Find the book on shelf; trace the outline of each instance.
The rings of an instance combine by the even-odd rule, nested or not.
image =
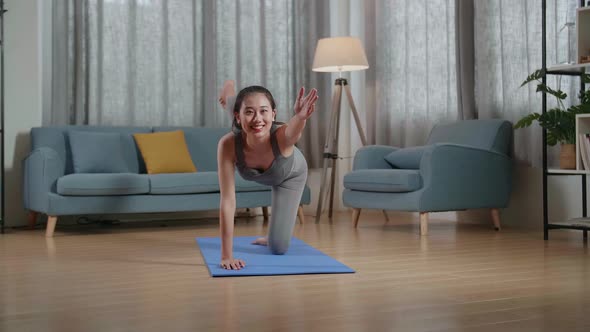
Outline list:
[[[590,170],[590,134],[580,134],[578,139],[579,143],[580,160],[581,160],[580,164],[582,170]]]

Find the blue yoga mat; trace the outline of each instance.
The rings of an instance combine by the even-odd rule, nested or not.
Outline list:
[[[220,237],[211,237],[207,238],[195,238],[212,277],[235,276],[291,275],[296,274],[320,274],[343,273],[354,273],[355,271],[293,236],[288,252],[283,255],[273,255],[267,247],[250,244],[258,237],[234,237],[233,254],[235,258],[240,258],[246,262],[246,266],[240,270],[227,270],[220,267],[221,247]]]

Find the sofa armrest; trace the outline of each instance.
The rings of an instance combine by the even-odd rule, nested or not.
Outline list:
[[[457,144],[438,143],[432,145],[423,155],[420,165],[420,171],[423,181],[424,194],[419,205],[423,211],[448,210],[491,207],[505,207],[508,203],[512,182],[512,159],[505,155],[494,151]]]
[[[382,145],[370,145],[359,148],[355,154],[353,165],[353,170],[364,169],[390,169],[393,167],[383,158],[388,154],[398,149],[397,147],[388,146]]]
[[[24,159],[23,163],[24,175],[23,192],[24,208],[39,212],[47,213],[48,209],[48,194],[52,192],[56,193],[56,180],[65,174],[65,162],[54,149],[46,147],[41,147],[34,150]]]

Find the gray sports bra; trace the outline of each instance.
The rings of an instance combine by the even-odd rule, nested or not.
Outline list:
[[[241,131],[234,132],[235,138],[235,144],[236,162],[237,170],[244,179],[257,182],[266,185],[272,186],[280,184],[287,178],[291,171],[293,166],[295,152],[288,157],[284,157],[281,153],[276,137],[277,125],[273,124],[270,138],[274,159],[271,165],[268,169],[264,170],[247,167],[245,163],[243,137]]]

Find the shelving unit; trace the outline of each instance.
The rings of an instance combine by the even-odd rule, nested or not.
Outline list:
[[[543,128],[542,135],[543,153],[542,157],[543,163],[543,209],[544,239],[548,241],[549,230],[554,229],[565,229],[582,230],[584,240],[587,241],[588,235],[588,230],[590,230],[590,219],[587,214],[587,177],[590,173],[590,170],[582,169],[579,154],[578,133],[589,131],[590,134],[590,114],[585,114],[576,118],[576,170],[570,170],[548,168],[547,161],[547,132]],[[561,221],[549,222],[548,217],[548,176],[580,176],[582,187],[582,217]],[[547,84],[547,75],[560,75],[579,76],[589,71],[590,67],[590,63],[582,63],[567,65],[555,65],[547,68],[546,57],[547,50],[546,37],[546,21],[547,7],[546,0],[542,0],[542,67],[545,73],[542,78],[542,83]],[[586,51],[590,52],[590,7],[585,7],[585,0],[580,0],[580,5],[577,11],[577,41],[578,49],[576,58],[579,62],[581,56],[585,55]],[[542,109],[543,115],[547,110],[547,95],[544,91],[542,94]],[[585,89],[584,83],[581,81],[581,90]]]
[[[589,175],[590,174],[590,170],[574,170],[562,169],[548,168],[546,173],[557,175],[580,175],[585,174]]]
[[[5,223],[5,158],[4,151],[5,143],[4,106],[5,102],[4,97],[4,30],[4,15],[6,11],[4,7],[4,0],[0,0],[0,142],[0,195],[0,232],[4,235]]]
[[[586,72],[590,69],[590,63],[585,63],[581,64],[561,65],[554,65],[547,68],[547,73],[555,75],[579,75]]]

